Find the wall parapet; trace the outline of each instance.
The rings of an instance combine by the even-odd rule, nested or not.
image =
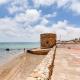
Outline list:
[[[55,56],[56,46],[54,46],[48,53],[44,59],[42,61],[36,68],[32,73],[33,74],[29,74],[31,75],[26,79],[29,80],[49,80],[51,76],[53,67],[54,60]]]

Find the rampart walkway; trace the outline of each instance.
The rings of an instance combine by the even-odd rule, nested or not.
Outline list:
[[[72,45],[72,48],[70,45],[70,49],[66,48],[69,46],[67,44],[67,47],[63,48],[57,48],[56,53],[54,64],[53,72],[51,78],[51,80],[80,80],[80,52],[79,45],[75,45],[74,49]]]

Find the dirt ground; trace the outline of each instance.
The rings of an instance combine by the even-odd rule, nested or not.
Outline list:
[[[23,54],[17,57],[13,60],[9,62],[9,63],[4,65],[4,66],[0,68],[0,80],[26,80],[27,76],[29,76],[32,72],[42,60],[45,56],[46,55],[37,55],[26,53],[27,54]]]

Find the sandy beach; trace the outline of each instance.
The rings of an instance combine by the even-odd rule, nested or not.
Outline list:
[[[15,58],[6,64],[4,66],[0,67],[0,80],[26,80],[27,76],[29,76],[32,72],[42,60],[45,56],[46,55],[38,55],[40,56],[28,53],[25,53],[24,55],[24,53],[20,55]]]

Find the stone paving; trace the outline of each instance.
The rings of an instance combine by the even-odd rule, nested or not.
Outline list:
[[[72,49],[70,48],[71,49],[65,48],[57,48],[55,59],[53,71],[51,78],[51,80],[80,80],[80,49],[76,48],[77,49],[73,48]]]

